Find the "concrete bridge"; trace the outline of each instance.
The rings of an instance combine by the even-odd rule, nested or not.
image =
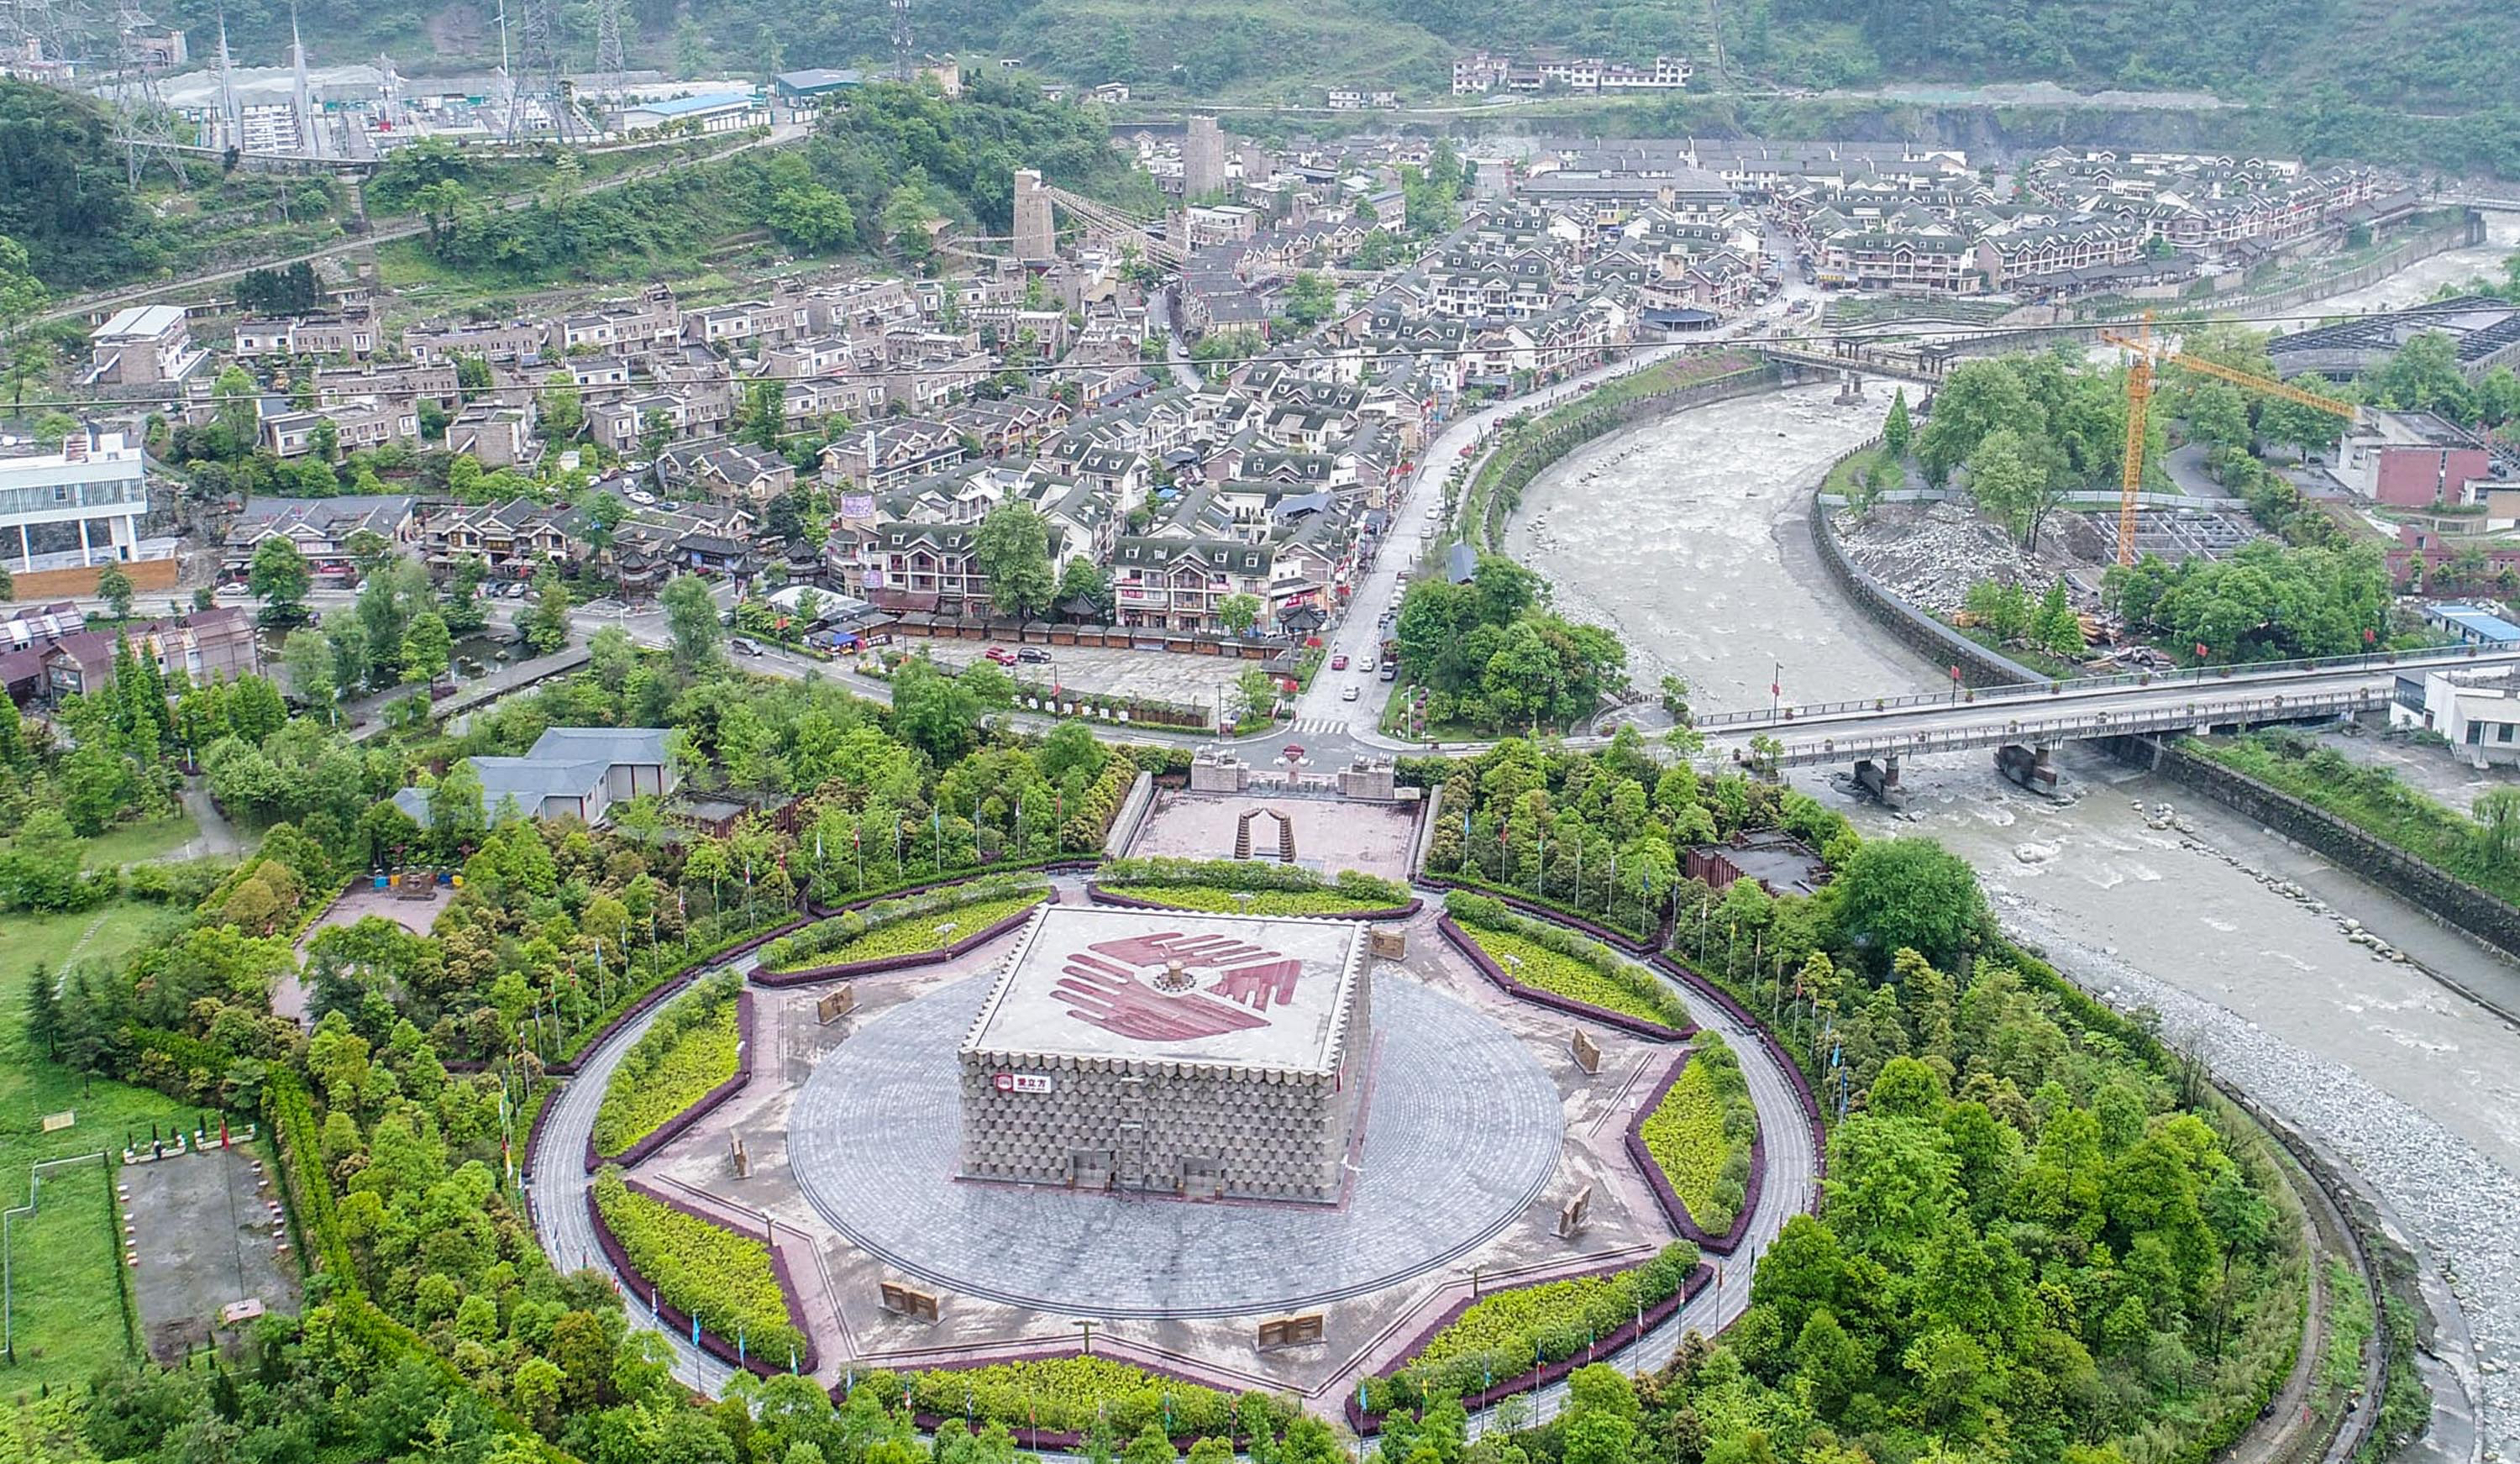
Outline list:
[[[1901,802],[1900,761],[1911,755],[1993,747],[2003,775],[2037,791],[2052,791],[2056,780],[2049,755],[2067,741],[2162,732],[2198,732],[2348,715],[2386,706],[2399,676],[2447,669],[2520,666],[2520,650],[2463,646],[2428,652],[2136,676],[2017,688],[1959,689],[1944,694],[1720,715],[1701,720],[1698,728],[1740,764],[1770,769],[1835,763],[1852,763],[1858,784],[1889,804]]]

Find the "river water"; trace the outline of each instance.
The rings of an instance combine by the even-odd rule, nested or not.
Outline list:
[[[2520,971],[2358,878],[2174,784],[2072,748],[2063,756],[2075,799],[2049,804],[2001,782],[1983,752],[1912,761],[1905,772],[1912,802],[1901,816],[1852,799],[1835,772],[1810,769],[1796,780],[1874,833],[1929,833],[1973,863],[2006,922],[2089,982],[2165,1010],[2174,1029],[2285,1116],[2325,1138],[2373,1184],[2454,1285],[2484,1359],[2485,1431],[2507,1450],[2520,1444],[2520,1402],[2500,1366],[2520,1364],[2520,1032],[2457,989],[2520,1012]],[[1631,648],[1634,681],[1649,688],[1665,670],[1684,674],[1706,711],[1783,700],[1804,703],[1937,688],[1942,672],[1889,640],[1845,599],[1817,564],[1803,520],[1810,489],[1829,461],[1877,430],[1889,389],[1872,385],[1862,407],[1835,405],[1833,387],[1801,388],[1685,412],[1587,446],[1530,486],[1507,549],[1546,577],[1568,613],[1613,626]],[[2433,283],[2498,268],[2499,248],[2426,261]],[[2389,961],[2349,939],[2351,919],[2412,958]],[[2334,308],[2371,308],[2402,296],[2360,291]],[[2405,277],[2376,288],[2426,296],[2432,285]]]

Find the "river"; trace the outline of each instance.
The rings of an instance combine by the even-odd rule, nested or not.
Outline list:
[[[2520,1364],[2520,1035],[2425,970],[2520,1011],[2520,971],[2349,873],[2168,782],[2072,748],[2064,755],[2076,801],[2051,805],[2000,782],[1983,752],[1915,761],[1905,772],[1913,802],[1904,816],[1852,800],[1836,773],[1812,769],[1796,780],[1875,833],[1929,833],[1973,863],[2007,924],[2086,980],[2173,1013],[2173,1029],[2289,1118],[2327,1139],[2369,1179],[2453,1282],[2483,1357]],[[1862,407],[1835,405],[1832,387],[1802,388],[1688,411],[1585,447],[1532,484],[1506,540],[1509,552],[1545,576],[1567,612],[1613,626],[1629,645],[1639,685],[1678,670],[1706,710],[1765,703],[1776,684],[1792,703],[1909,692],[1941,685],[1940,670],[1892,642],[1849,603],[1817,564],[1803,521],[1810,489],[1829,461],[1876,430],[1888,390],[1875,384]],[[2499,1370],[2485,1376],[2487,1432],[2520,1447],[2520,1397]],[[2412,956],[2411,964],[2381,959],[2349,939],[2348,918]],[[2167,802],[2184,826],[2155,826],[2149,811]]]

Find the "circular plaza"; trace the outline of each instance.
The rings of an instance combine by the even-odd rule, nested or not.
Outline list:
[[[788,1116],[788,1151],[796,1183],[816,1213],[855,1246],[907,1274],[954,1292],[1020,1306],[1116,1316],[1196,1318],[1278,1310],[1357,1297],[1448,1265],[1491,1240],[1532,1206],[1556,1171],[1563,1134],[1559,1089],[1522,1042],[1475,1008],[1384,966],[1374,975],[1370,1042],[1355,1053],[1345,1081],[1358,1084],[1356,1130],[1341,1146],[1334,1196],[1307,1203],[1227,1196],[1197,1201],[1148,1189],[1014,1182],[970,1176],[967,1066],[958,1050],[981,1024],[1007,974],[968,977],[885,1012],[815,1065]],[[1284,940],[1283,926],[1329,922],[1239,921],[1253,941]]]

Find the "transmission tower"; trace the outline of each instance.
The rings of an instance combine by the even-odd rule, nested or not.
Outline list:
[[[916,69],[910,16],[911,0],[889,0],[892,17],[892,41],[895,65],[895,79],[906,84],[913,79]]]
[[[177,155],[171,118],[157,85],[159,53],[143,47],[143,37],[162,33],[130,0],[122,0],[115,15],[110,98],[114,111],[114,141],[124,149],[129,183],[136,188],[152,158],[162,163],[179,188],[189,183]]]
[[[619,95],[623,82],[624,64],[622,30],[622,12],[625,0],[595,0],[594,9],[596,35],[595,69],[606,92],[615,98]]]
[[[515,7],[517,35],[517,74],[510,79],[508,133],[512,142],[533,128],[529,104],[538,99],[557,137],[565,143],[576,132],[571,90],[562,73],[555,0],[518,0]]]

